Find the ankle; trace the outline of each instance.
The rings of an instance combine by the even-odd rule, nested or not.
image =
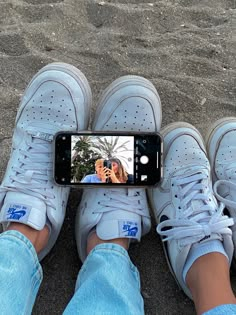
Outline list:
[[[203,256],[214,252],[215,253],[220,253],[224,255],[229,261],[231,259],[228,257],[226,252],[221,241],[219,240],[213,239],[206,242],[193,244],[193,245],[188,255],[183,271],[183,277],[185,282],[186,278],[186,275],[191,267],[197,259]]]
[[[121,246],[125,249],[128,250],[129,246],[129,239],[125,238],[119,238],[108,240],[103,240],[98,237],[95,231],[89,237],[87,241],[87,256],[93,248],[98,245],[101,244],[107,243],[111,243],[116,244]]]
[[[41,230],[39,231],[32,228],[24,224],[20,223],[19,223],[14,222],[10,223],[7,229],[8,230],[15,230],[21,233],[27,238],[28,238],[33,245],[37,253],[38,253],[44,249],[47,244],[49,237],[50,232],[48,227],[46,226]]]
[[[195,261],[189,270],[186,277],[186,283],[190,290],[195,304],[196,309],[198,314],[201,314],[213,308],[223,304],[236,304],[236,300],[232,291],[230,284],[229,269],[229,265],[228,261],[226,257],[220,253],[212,253],[202,256]]]

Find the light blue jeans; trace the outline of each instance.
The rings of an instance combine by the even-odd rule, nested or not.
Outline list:
[[[118,245],[112,244],[102,244],[93,249],[80,270],[76,285],[76,290],[72,299],[64,312],[64,315],[89,315],[98,314],[106,315],[110,314],[114,315],[119,314],[134,315],[144,314],[144,308],[143,301],[140,291],[140,280],[138,270],[132,263],[128,255],[127,251]],[[31,313],[36,296],[43,277],[41,266],[39,262],[34,248],[30,241],[22,234],[16,231],[6,231],[0,235],[0,315],[27,315]]]
[[[126,251],[118,245],[112,244],[103,244],[95,247],[86,260],[78,275],[75,294],[64,312],[64,315],[86,314],[95,315],[104,315],[112,314],[114,315],[127,314],[135,315],[144,314],[144,308],[143,301],[140,291],[140,280],[138,271],[131,261]],[[33,246],[29,240],[20,233],[16,231],[8,231],[0,234],[0,315],[25,315],[31,313],[42,278],[42,269]],[[207,315],[236,315],[236,305],[222,305],[204,314]]]

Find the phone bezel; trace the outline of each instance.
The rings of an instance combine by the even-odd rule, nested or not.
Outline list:
[[[55,134],[53,140],[53,179],[55,183],[60,186],[76,188],[99,188],[99,187],[103,188],[108,187],[106,188],[116,187],[114,188],[123,187],[133,187],[143,188],[154,187],[158,185],[161,181],[163,177],[163,138],[161,134],[157,132],[130,132],[120,131],[116,132],[112,131],[89,131],[84,131],[73,132],[69,131],[60,131]],[[137,137],[144,136],[157,136],[160,141],[159,162],[158,174],[159,180],[154,184],[148,184],[145,182],[141,183],[143,184],[117,183],[74,183],[68,182],[64,183],[60,183],[56,181],[56,161],[55,163],[56,157],[56,140],[59,135],[74,136],[104,136],[139,136]]]

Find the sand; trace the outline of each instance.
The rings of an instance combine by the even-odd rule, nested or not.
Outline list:
[[[186,121],[193,124],[204,134],[208,126],[218,118],[236,115],[236,91],[235,87],[236,69],[235,63],[236,41],[236,0],[165,0],[161,1],[133,0],[98,1],[90,0],[1,0],[0,5],[0,106],[1,110],[0,121],[0,174],[2,179],[8,158],[15,117],[20,98],[27,84],[35,72],[48,63],[55,61],[61,61],[73,64],[82,70],[88,78],[93,91],[95,109],[98,93],[114,79],[124,74],[135,74],[144,76],[153,82],[160,94],[163,108],[163,125],[178,120]],[[153,226],[151,233],[146,236],[141,243],[131,247],[130,254],[140,271],[142,283],[142,291],[145,302],[146,314],[153,315],[195,314],[193,304],[178,288],[168,269],[163,253],[160,241]],[[61,314],[73,294],[77,273],[81,266],[77,256],[74,238],[74,217],[79,193],[73,189],[68,207],[67,215],[62,232],[54,249],[43,262],[44,279],[32,314]]]

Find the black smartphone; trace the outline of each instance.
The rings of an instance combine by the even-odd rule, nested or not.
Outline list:
[[[112,170],[112,162],[109,160],[104,160],[103,163],[104,168],[108,168],[108,169]],[[107,177],[106,179],[106,183],[112,183],[112,182],[111,178]]]
[[[83,131],[78,133],[60,132],[55,135],[54,140],[54,179],[57,185],[85,187],[96,186],[142,186],[154,186],[159,183],[162,177],[162,164],[163,142],[161,135],[158,133],[154,133],[94,132]]]
[[[109,169],[112,169],[112,165],[111,161],[107,160],[104,160],[103,162],[103,166]]]

